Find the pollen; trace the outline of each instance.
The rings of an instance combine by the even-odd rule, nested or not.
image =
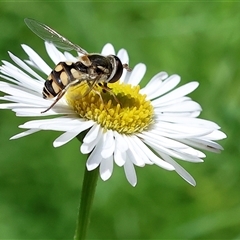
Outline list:
[[[109,83],[107,91],[97,84],[94,88],[90,90],[88,85],[84,82],[76,86],[73,86],[69,88],[65,95],[66,100],[69,106],[82,118],[94,121],[101,125],[104,130],[113,130],[123,134],[130,134],[143,131],[149,128],[154,121],[154,111],[150,101],[146,99],[146,95],[139,94],[140,86],[133,86],[129,84],[121,83],[118,82],[113,83]]]

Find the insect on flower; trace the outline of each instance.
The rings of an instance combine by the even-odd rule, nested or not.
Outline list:
[[[119,80],[123,72],[124,67],[127,71],[131,71],[127,64],[122,64],[121,60],[117,56],[113,55],[104,56],[97,53],[89,53],[78,45],[74,44],[51,28],[44,24],[32,19],[26,18],[25,21],[26,25],[37,35],[45,41],[53,43],[57,47],[69,51],[74,50],[81,54],[79,57],[79,61],[75,62],[61,62],[57,64],[48,77],[44,85],[43,92],[43,98],[48,99],[56,97],[55,101],[45,110],[42,113],[46,112],[52,108],[63,96],[70,87],[77,85],[85,81],[88,85],[88,89],[82,97],[89,93],[97,83],[104,91],[110,92],[118,103],[118,101],[115,95],[111,93],[111,89],[106,85],[109,83],[113,83]],[[96,92],[102,100],[100,92]]]

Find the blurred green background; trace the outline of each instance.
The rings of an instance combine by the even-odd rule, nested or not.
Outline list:
[[[194,2],[76,2],[72,1],[38,2],[4,2],[0,1],[0,59],[9,60],[7,50],[25,60],[26,56],[19,44],[25,43],[32,47],[50,63],[44,49],[43,41],[32,33],[23,22],[24,17],[34,18],[48,25],[90,52],[99,52],[105,43],[110,42],[118,49],[126,47],[130,56],[130,67],[139,62],[144,62],[148,68],[144,84],[154,75],[163,70],[171,74],[178,73],[182,78],[181,84],[194,80],[201,82],[199,88],[190,96],[204,107],[201,117],[217,122],[229,137],[219,143],[226,149],[220,154],[207,153],[205,164],[180,163],[196,178],[197,186],[193,187],[184,182],[176,173],[164,171],[155,165],[137,169],[138,183],[135,189],[129,185],[121,168],[115,167],[113,175],[109,181],[105,182],[99,180],[93,207],[91,224],[88,235],[88,239],[240,239],[240,156],[239,152],[240,136],[240,105],[240,3],[234,2],[210,3]],[[30,119],[15,117],[14,113],[7,110],[0,110],[0,144],[1,148],[0,167],[0,239],[72,239],[74,231],[84,169],[85,159],[79,152],[79,142],[75,140],[60,148],[54,149],[51,142],[61,133],[47,131],[9,142],[10,137],[21,131],[17,126]]]

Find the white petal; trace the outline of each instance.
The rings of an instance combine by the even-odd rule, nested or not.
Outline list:
[[[118,56],[122,63],[123,64],[128,64],[129,62],[129,57],[127,51],[124,49],[120,49],[118,53],[117,52],[117,56]],[[125,69],[123,69],[123,72],[121,77],[120,80],[121,83],[124,82],[125,76],[126,78],[127,70]]]
[[[163,81],[163,82],[160,88],[158,90],[156,87],[156,90],[155,95],[158,96],[156,95],[160,96],[168,92],[177,86],[180,81],[180,79],[181,79],[179,75],[173,74],[175,75],[172,75]]]
[[[103,48],[101,54],[104,55],[115,55],[115,51],[113,45],[109,43],[107,43]]]
[[[123,166],[126,160],[126,151],[128,150],[128,146],[124,139],[123,135],[118,133],[115,131],[114,130],[113,135],[114,133],[115,143],[114,157],[115,163],[119,166]]]
[[[193,162],[203,162],[203,160],[199,158],[202,157],[206,157],[204,156],[206,155],[199,151],[194,149],[187,146],[185,148],[181,149],[171,149],[170,146],[168,147],[161,146],[161,144],[159,144],[151,139],[146,138],[145,137],[144,142],[152,148],[159,153],[159,152],[164,153],[166,154],[182,160]]]
[[[181,159],[186,160],[198,162],[202,162],[202,160],[198,158],[204,158],[205,154],[197,150],[192,148],[185,144],[180,141],[182,140],[168,138],[161,136],[156,133],[152,132],[144,132],[144,134],[139,134],[144,140],[147,144],[151,144],[152,147],[156,148],[161,151],[165,152],[170,155],[172,154],[172,156],[177,157]]]
[[[126,63],[128,64],[129,62],[129,57],[127,51],[124,49],[120,49],[117,54],[117,55],[123,64]]]
[[[30,129],[30,130],[23,132],[13,136],[13,137],[10,138],[10,140],[17,139],[23,137],[24,137],[37,132],[41,130],[38,129]]]
[[[0,78],[6,79],[7,80],[11,82],[11,83],[18,84],[18,83],[19,82],[14,79],[10,77],[0,74]],[[0,68],[0,73],[1,71],[1,66]],[[3,83],[3,82],[2,81],[2,83]],[[4,83],[5,83],[5,82],[4,81]]]
[[[67,60],[63,53],[58,50],[53,44],[46,41],[45,42],[45,46],[48,54],[51,59],[55,64],[56,66],[59,62],[63,61],[66,61]]]
[[[126,75],[126,77],[124,81],[125,83],[132,84],[134,86],[138,85],[139,83],[142,79],[145,74],[146,70],[146,65],[142,63],[140,63],[136,65],[133,69],[131,73]]]
[[[67,114],[74,115],[72,110],[68,108],[65,106],[56,106],[53,108],[44,113],[41,113],[46,110],[47,106],[48,107],[50,106],[48,105],[44,107],[38,107],[35,105],[34,107],[30,106],[23,108],[16,108],[11,110],[15,112],[16,112],[16,116],[23,116],[34,117],[39,116],[41,117],[46,116],[50,116],[62,114]],[[44,105],[43,103],[42,105]]]
[[[99,132],[101,128],[99,124],[95,124],[87,133],[83,140],[83,142],[88,144],[89,143],[90,143],[96,139],[99,134]]]
[[[196,186],[196,183],[193,177],[183,168],[175,161],[170,157],[164,154],[161,154],[162,157],[168,162],[175,167],[175,171],[186,181],[193,186]]]
[[[89,156],[87,161],[86,164],[88,171],[90,171],[96,169],[103,160],[100,154],[101,149],[96,147],[95,147],[93,151],[91,152],[90,156]]]
[[[137,136],[133,135],[132,137],[131,135],[131,141],[133,146],[135,150],[141,157],[145,163],[146,164],[152,165],[154,163],[150,161],[148,157],[144,151],[141,147],[143,144],[142,140],[140,140]]]
[[[28,60],[24,60],[25,63],[27,63],[27,65],[35,69],[37,69],[37,70],[42,72],[42,71],[33,61],[26,59]]]
[[[156,110],[158,112],[165,112],[163,113],[173,112],[177,113],[178,112],[187,112],[200,111],[202,110],[201,106],[197,103],[193,101],[186,101],[184,102],[180,102],[177,104],[172,104],[168,106],[158,106]],[[153,106],[156,106],[154,103]]]
[[[83,154],[87,154],[91,152],[96,145],[97,144],[97,140],[95,144],[95,142],[89,143],[91,144],[82,143],[81,147],[80,145],[80,150]]]
[[[186,148],[186,145],[174,139],[169,138],[162,136],[156,131],[145,131],[143,134],[139,133],[139,137],[140,135],[142,138],[152,142],[154,142],[158,145],[171,148],[172,149],[179,149]]]
[[[114,131],[113,133],[115,140],[115,149],[116,147],[119,151],[123,152],[127,151],[128,147],[128,145],[124,140],[124,134],[119,134],[118,132]]]
[[[141,158],[138,156],[134,150],[135,149],[129,148],[126,153],[126,155],[127,161],[131,161],[134,165],[141,167],[143,167],[145,165]]]
[[[32,91],[37,90],[35,91],[39,92],[41,91],[43,87],[43,83],[35,80],[18,68],[13,65],[9,63],[5,62],[5,66],[2,66],[1,68],[1,72],[6,75],[10,76],[10,77],[18,80],[17,84],[21,86],[25,87],[25,89],[31,89]]]
[[[191,139],[182,139],[182,143],[183,142],[191,146],[196,147],[200,149],[206,150],[211,152],[220,153],[222,149],[223,150],[222,146],[217,143],[214,142],[209,140],[204,139],[200,139],[196,138],[197,139],[193,139],[189,138]]]
[[[42,70],[46,75],[49,75],[50,74],[52,70],[38,54],[28,46],[24,44],[21,45],[24,50],[28,55],[31,61],[34,62],[35,65],[39,67],[38,68]]]
[[[216,130],[211,133],[205,136],[206,139],[213,140],[218,140],[225,139],[227,137],[226,134],[218,130]]]
[[[106,158],[102,159],[100,166],[99,172],[100,170],[100,175],[101,179],[105,181],[109,179],[111,177],[113,170],[113,157],[112,155],[108,158]]]
[[[168,101],[182,97],[194,91],[199,85],[199,83],[197,82],[190,82],[178,88],[163,96],[162,97],[152,101],[152,104],[155,106],[160,104],[164,102],[168,102]]]
[[[190,126],[183,124],[176,124],[164,122],[158,122],[160,123],[156,123],[153,130],[152,131],[160,133],[158,134],[172,133],[173,136],[174,134],[176,138],[184,138],[199,137],[204,136],[211,133],[212,131],[212,129],[207,128],[203,128],[195,126]]]
[[[132,186],[136,186],[137,182],[137,178],[136,173],[134,167],[134,166],[131,161],[126,161],[126,163],[124,165],[124,169],[126,177],[128,181]]]
[[[67,61],[71,61],[74,62],[78,61],[78,58],[74,56],[70,53],[68,52],[64,52],[64,55]]]
[[[140,90],[141,95],[142,94],[146,94],[148,97],[148,99],[152,99],[153,97],[152,98],[153,93],[154,93],[160,89],[163,84],[163,80],[167,78],[168,76],[166,72],[160,72],[152,78],[145,87]]]
[[[115,142],[113,137],[113,133],[112,130],[107,130],[106,134],[105,132],[103,138],[104,138],[104,142],[103,147],[101,152],[101,156],[104,158],[108,158],[113,155],[113,154],[115,147]]]
[[[179,117],[173,116],[175,117],[170,116],[158,115],[157,118],[160,121],[162,121],[176,123],[182,123],[189,126],[189,125],[213,129],[219,129],[220,127],[215,123],[211,121],[203,119],[197,118],[183,117]]]
[[[17,103],[8,103],[4,104],[0,104],[0,109],[11,109],[19,107],[28,107],[28,105]],[[0,97],[0,100],[5,100],[5,98],[4,97]]]
[[[174,170],[174,167],[170,164],[164,161],[154,154],[142,141],[139,141],[138,144],[139,146],[145,153],[152,162],[165,169],[170,171]]]
[[[115,149],[114,154],[114,160],[117,165],[121,167],[122,166],[125,164],[126,160],[126,152],[122,152],[118,149]]]
[[[205,161],[201,158],[205,158],[207,156],[204,153],[198,150],[191,147],[186,147],[188,148],[177,150],[172,150],[166,151],[166,153],[172,156],[181,160],[190,162],[195,163],[200,163]]]
[[[5,96],[4,95],[5,99],[9,98],[9,97],[13,99],[18,97],[22,97],[19,100],[22,101],[24,97],[28,98],[32,98],[39,99],[39,95],[40,94],[33,92],[35,91],[28,90],[25,88],[21,86],[19,86],[9,83],[4,82],[0,82],[0,85],[1,91],[13,96]],[[42,96],[40,99],[43,99]],[[35,103],[33,102],[32,102],[33,104]],[[16,101],[18,102],[20,101]]]
[[[80,148],[80,151],[84,154],[90,153],[93,149],[98,143],[102,136],[102,132],[100,131],[98,135],[92,142],[88,143],[83,142]]]
[[[103,158],[101,156],[101,152],[103,144],[103,141],[101,137],[99,141],[99,142],[93,150],[87,160],[86,165],[87,169],[90,171],[98,167],[101,162],[102,162]]]
[[[33,76],[38,80],[40,80],[44,82],[46,80],[44,79],[39,75],[35,72],[21,60],[17,57],[13,55],[13,54],[9,52],[9,54],[12,60],[17,64],[23,69]]]
[[[65,117],[58,117],[49,119],[45,119],[35,120],[29,121],[20,126],[22,128],[39,128],[45,130],[65,131],[68,131],[77,127],[79,127],[79,130],[85,130],[91,127],[94,123],[93,121],[87,121],[77,118],[74,115],[73,118],[71,116],[67,116]]]
[[[128,160],[131,160],[134,165],[142,167],[145,165],[144,159],[143,161],[141,154],[135,150],[135,146],[133,142],[132,140],[131,142],[131,137],[129,137],[125,136],[125,141],[128,143],[129,147],[128,151],[127,152],[127,156]]]
[[[79,134],[78,129],[77,127],[75,130],[75,133],[74,131],[66,132],[58,137],[53,143],[54,148],[55,147],[59,147],[67,143],[77,136]]]
[[[40,105],[41,107],[43,100],[42,102],[42,98],[37,97],[39,96],[34,96],[33,94],[29,94],[28,97],[27,97],[20,99],[21,97],[21,93],[24,93],[20,91],[19,90],[19,95],[17,96],[13,96],[15,95],[11,96],[7,95],[3,97],[3,99],[9,101],[18,103],[16,102],[18,102],[22,104],[26,104],[25,105],[30,107],[31,106],[35,106],[36,108],[36,105]],[[27,95],[25,91],[25,96]],[[17,92],[16,88],[15,91],[16,92]]]
[[[71,131],[66,132],[61,135],[54,141],[53,145],[54,147],[58,147],[63,145],[70,141],[71,140],[83,131],[87,129],[88,127],[88,125],[82,125],[84,126],[79,126],[75,128],[70,130]]]

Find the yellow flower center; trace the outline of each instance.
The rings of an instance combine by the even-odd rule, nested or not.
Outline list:
[[[146,95],[139,94],[140,87],[118,82],[112,83],[108,83],[109,90],[105,90],[100,86],[96,84],[90,92],[89,87],[85,81],[80,84],[69,88],[65,95],[66,100],[69,106],[73,108],[75,112],[83,118],[94,121],[101,125],[105,130],[109,129],[114,130],[120,133],[129,134],[142,131],[148,128],[153,122],[153,117],[154,111],[150,101],[146,100]]]

